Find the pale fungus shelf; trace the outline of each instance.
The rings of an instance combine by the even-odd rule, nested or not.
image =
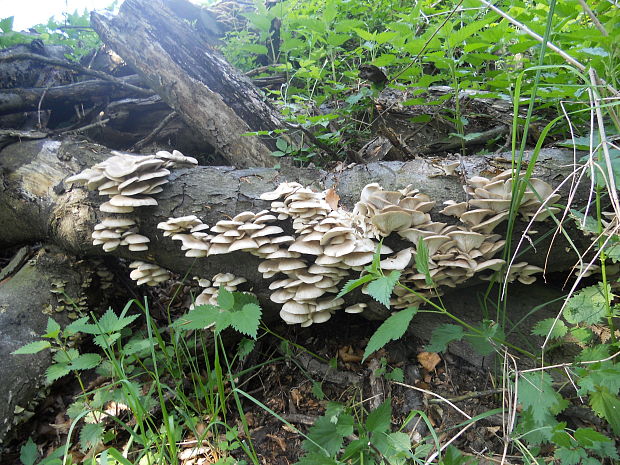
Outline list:
[[[497,256],[504,246],[502,235],[493,233],[510,215],[513,187],[512,172],[506,171],[491,178],[475,176],[466,181],[467,201],[447,200],[439,213],[458,218],[457,225],[437,221],[430,215],[436,203],[429,196],[409,186],[395,191],[384,190],[378,183],[367,184],[352,212],[327,201],[328,191],[316,192],[295,182],[283,182],[275,190],[263,193],[260,198],[271,203],[269,209],[256,212],[246,211],[208,226],[195,215],[169,219],[156,225],[165,236],[179,242],[187,257],[201,258],[241,251],[262,258],[258,268],[264,279],[272,280],[269,287],[271,301],[281,305],[280,317],[288,323],[304,326],[328,321],[334,312],[361,313],[366,307],[365,302],[346,306],[344,299],[336,297],[344,280],[371,263],[381,240],[389,236],[400,238],[401,250],[393,250],[383,243],[380,249],[382,270],[399,270],[401,287],[395,288],[390,304],[395,310],[421,304],[424,300],[441,294],[446,288],[455,288],[471,278],[490,279],[507,264]],[[176,152],[144,156],[120,154],[68,180],[81,183],[111,198],[103,205],[117,213],[131,213],[136,206],[157,204],[150,195],[160,191],[171,168],[193,165],[193,160]],[[149,239],[138,234],[133,218],[124,216],[104,219],[96,228],[92,238],[107,251],[125,244],[131,250],[145,250]],[[541,180],[532,178],[528,182],[517,210],[524,220],[542,221],[560,209],[553,206],[559,199],[550,185]],[[210,280],[198,279],[204,289],[193,305],[208,304],[217,305],[217,293],[220,286],[233,291],[246,279],[222,272]],[[133,262],[131,276],[140,283],[152,285],[164,280],[168,273],[156,265],[143,262]],[[542,269],[523,262],[512,265],[508,271],[499,273],[499,279],[531,284]],[[415,259],[421,239],[428,253],[428,270],[432,283],[416,268]],[[446,167],[451,176],[459,166],[454,163]]]
[[[77,183],[86,185],[89,190],[97,190],[99,195],[111,197],[108,201],[101,204],[100,209],[103,213],[116,214],[129,214],[139,207],[159,205],[153,195],[163,191],[162,186],[168,182],[167,176],[171,173],[170,169],[196,166],[197,160],[191,157],[186,157],[176,150],[172,153],[161,151],[154,155],[134,155],[112,151],[114,156],[66,180],[67,184]],[[131,252],[148,251],[148,238],[139,234],[135,220],[128,217],[107,217],[96,226],[92,236],[94,245],[102,245],[105,252],[110,252],[121,246],[127,246]]]
[[[146,284],[150,286],[155,286],[171,278],[170,272],[160,267],[159,265],[142,261],[133,261],[129,266],[132,270],[130,274],[131,279],[137,282],[137,285]]]

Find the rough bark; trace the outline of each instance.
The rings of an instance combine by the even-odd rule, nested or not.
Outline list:
[[[230,167],[203,167],[173,172],[163,192],[157,195],[159,206],[139,209],[135,214],[139,219],[141,232],[152,240],[149,253],[130,255],[122,251],[118,254],[129,258],[147,258],[177,272],[184,272],[191,267],[193,274],[207,276],[222,271],[236,271],[258,285],[262,281],[256,269],[258,260],[239,251],[233,255],[219,255],[196,261],[181,256],[177,243],[162,237],[156,225],[170,216],[197,215],[206,223],[212,225],[221,219],[247,210],[259,211],[270,205],[259,199],[260,193],[272,190],[282,181],[295,181],[322,189],[334,186],[341,198],[341,204],[351,208],[365,185],[376,181],[387,189],[396,189],[411,184],[430,196],[438,203],[431,215],[438,221],[455,222],[454,218],[437,214],[446,199],[465,200],[461,177],[453,176],[437,176],[438,170],[428,159],[418,159],[408,162],[386,162],[355,166],[336,174],[309,168],[257,169],[237,170]],[[108,157],[110,153],[103,147],[76,141],[35,140],[9,146],[1,152],[2,188],[0,192],[0,223],[5,225],[0,243],[6,245],[47,241],[58,245],[75,254],[105,255],[100,248],[92,246],[90,236],[94,225],[103,217],[98,207],[104,200],[96,194],[77,187],[66,189],[63,179]],[[553,184],[565,179],[572,169],[573,155],[570,151],[544,150],[539,160],[536,176]],[[510,166],[508,160],[500,157],[477,157],[463,157],[466,176],[496,172]],[[565,270],[575,264],[576,256],[566,253],[564,241],[559,237],[550,253],[549,270]],[[521,258],[537,265],[545,265],[548,238],[536,244],[537,253],[531,250]],[[538,236],[534,236],[534,241],[556,227],[553,222],[537,223]],[[576,197],[573,207],[584,201],[585,197]]]
[[[53,109],[57,107],[85,104],[87,106],[104,101],[121,99],[133,96],[134,92],[125,88],[117,89],[118,85],[110,81],[100,80],[90,80],[61,86],[26,88],[17,88],[0,90],[0,115],[43,109]],[[140,82],[135,75],[121,80],[136,85]]]
[[[164,1],[160,0],[127,0],[116,17],[93,13],[91,19],[92,25],[103,41],[140,73],[148,86],[157,92],[181,117],[194,130],[205,133],[210,144],[217,148],[228,162],[238,167],[274,165],[270,154],[273,149],[272,142],[242,135],[246,132],[280,130],[283,126],[276,112],[266,103],[258,90],[244,77],[228,64],[218,52],[214,51],[198,29],[193,27],[191,21],[200,10],[185,0]]]
[[[78,305],[84,305],[94,310],[105,300],[105,296],[100,295],[90,300],[86,297],[89,284],[93,279],[93,270],[84,263],[77,263],[73,257],[54,247],[40,249],[36,252],[29,250],[25,254],[18,254],[11,264],[0,271],[0,374],[0,388],[4,401],[0,403],[0,443],[14,422],[25,420],[29,414],[29,401],[38,394],[45,395],[43,382],[45,370],[51,363],[50,350],[45,350],[36,354],[26,355],[10,355],[13,351],[39,338],[45,331],[47,322],[50,317],[59,322],[63,326],[69,322],[68,313],[72,311],[71,305],[67,305],[66,295]]]

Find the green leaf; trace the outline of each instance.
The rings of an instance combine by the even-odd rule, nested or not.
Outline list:
[[[367,432],[376,433],[384,433],[389,431],[391,424],[392,409],[391,408],[391,399],[387,398],[381,405],[369,413],[365,424]]]
[[[5,33],[10,33],[13,29],[14,16],[10,16],[0,20],[0,30]]]
[[[219,313],[219,308],[212,305],[201,305],[196,307],[185,315],[176,320],[173,325],[177,329],[192,330],[199,329],[203,329],[215,324],[215,322]]]
[[[547,318],[549,319],[544,319],[537,322],[532,330],[532,334],[540,336],[545,337],[549,334],[550,339],[558,339],[563,337],[568,333],[568,329],[562,320],[557,320],[557,322],[555,318]]]
[[[82,354],[72,361],[68,368],[72,370],[86,370],[94,368],[100,364],[101,360],[101,356],[97,354],[93,353],[85,353],[87,354]]]
[[[104,430],[104,425],[97,423],[85,423],[81,430],[79,438],[80,440],[80,450],[85,451],[94,447],[102,441]]]
[[[583,447],[590,448],[596,442],[611,442],[611,439],[604,435],[596,431],[591,428],[579,428],[575,431],[574,436],[575,440]]]
[[[496,323],[490,320],[484,320],[480,327],[481,334],[470,333],[464,334],[464,339],[471,344],[478,353],[482,355],[488,355],[494,351],[497,344],[495,344],[494,340],[504,340],[504,333],[501,327]]]
[[[322,385],[320,382],[312,380],[312,384],[311,391],[314,397],[318,400],[322,400],[326,397],[322,389]]]
[[[308,435],[314,443],[307,440],[303,442],[303,448],[311,453],[321,453],[323,449],[329,454],[333,456],[339,451],[342,446],[344,438],[353,433],[353,417],[344,412],[344,407],[334,403],[329,403],[324,416],[318,418],[315,423],[309,430]]]
[[[367,274],[355,280],[349,280],[342,289],[339,293],[336,298],[342,297],[350,292],[356,288],[365,284],[370,281],[376,278],[371,274]]]
[[[223,310],[232,310],[234,306],[235,302],[235,298],[231,292],[226,289],[221,285],[218,292],[218,306]]]
[[[424,274],[426,284],[430,287],[433,283],[432,278],[430,274],[429,263],[429,252],[423,238],[421,237],[417,245],[415,258],[416,266],[417,271]]]
[[[363,359],[364,361],[373,353],[386,345],[390,341],[398,339],[404,335],[408,327],[411,320],[418,310],[416,307],[410,307],[408,308],[393,314],[381,324],[377,330],[371,337],[365,349]]]
[[[605,290],[602,282],[596,285],[590,286],[583,289],[570,298],[565,307],[563,313],[564,318],[571,324],[578,324],[582,323],[589,324],[596,324],[607,315],[607,309],[613,295],[608,283]]]
[[[294,465],[340,465],[343,463],[322,453],[318,452],[314,452],[305,455],[301,459],[297,461]]]
[[[65,333],[70,334],[75,334],[79,332],[87,334],[98,334],[99,330],[96,325],[92,324],[88,324],[89,317],[86,316],[75,320],[66,327],[65,328]]]
[[[93,342],[100,347],[106,349],[112,346],[116,341],[120,339],[122,333],[118,332],[113,332],[115,333],[99,334],[93,338]]]
[[[385,374],[384,377],[387,380],[399,382],[403,383],[404,381],[404,373],[402,369],[397,367],[398,368],[394,368],[391,372]]]
[[[48,318],[46,330],[46,334],[43,335],[43,337],[50,338],[56,338],[59,336],[61,327],[60,326],[56,321],[51,318]]]
[[[285,153],[289,151],[289,144],[282,138],[278,138],[276,141],[276,146],[280,151],[285,152]]]
[[[54,354],[53,358],[54,362],[61,363],[70,363],[79,356],[78,349],[71,348],[64,351],[59,351]]]
[[[559,447],[555,452],[554,457],[559,460],[562,465],[575,465],[580,463],[582,459],[587,457],[586,451],[582,448],[570,449],[563,447]]]
[[[434,329],[429,343],[425,349],[430,352],[434,352],[438,353],[446,350],[450,342],[461,340],[463,338],[464,332],[462,327],[458,325],[448,324],[443,324]]]
[[[50,342],[42,340],[38,340],[40,341],[35,341],[25,345],[14,351],[10,354],[19,355],[34,354],[51,347]]]
[[[107,333],[111,333],[120,331],[133,322],[139,315],[134,315],[123,317],[118,317],[111,308],[110,307],[98,321],[96,325],[98,329],[98,334]]]
[[[20,452],[20,459],[23,465],[34,465],[38,457],[38,450],[36,445],[30,436],[27,442],[21,447]]]
[[[245,304],[241,310],[237,312],[234,312],[234,318],[231,318],[231,326],[237,331],[255,339],[256,337],[262,313],[260,307],[255,304],[251,303],[249,304]]]
[[[613,395],[607,388],[603,387],[591,393],[590,394],[590,405],[597,415],[605,419],[610,425],[616,435],[620,435],[620,400],[617,395]]]
[[[254,350],[256,342],[254,340],[246,338],[242,338],[238,345],[237,352],[238,357],[242,359],[248,355]]]
[[[548,373],[542,372],[531,372],[529,373],[524,373],[519,381],[518,398],[524,410],[528,410],[535,424],[539,426],[549,426],[552,424],[549,420],[562,411],[569,403],[558,393],[553,388],[552,379]]]
[[[463,455],[460,450],[450,444],[443,454],[443,460],[442,465],[465,465],[469,463],[470,457]]]
[[[70,369],[68,368],[69,364],[67,363],[57,363],[48,367],[45,373],[46,379],[50,383],[60,378],[65,376],[70,373]]]
[[[368,294],[373,298],[384,305],[388,308],[390,307],[390,298],[394,288],[400,277],[400,272],[395,270],[388,275],[380,277],[369,283],[367,287]]]

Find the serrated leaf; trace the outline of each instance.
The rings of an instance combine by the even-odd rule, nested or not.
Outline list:
[[[237,331],[255,339],[256,337],[262,314],[260,307],[255,304],[251,303],[249,304],[245,304],[241,310],[234,313],[234,318],[231,318],[230,325]]]
[[[591,428],[578,428],[574,433],[574,438],[581,446],[589,448],[596,442],[611,442],[611,439],[604,435],[596,431]]]
[[[68,368],[69,364],[67,363],[57,363],[48,367],[45,373],[46,379],[50,383],[70,373],[70,369]]]
[[[385,320],[371,337],[365,349],[363,357],[363,361],[373,353],[386,345],[390,341],[398,339],[404,335],[408,327],[411,320],[418,310],[416,307],[410,307],[395,313]]]
[[[356,288],[365,284],[376,277],[371,274],[367,274],[355,280],[349,280],[338,294],[336,298],[342,297],[350,292]]]
[[[556,339],[562,338],[568,333],[568,329],[565,324],[562,320],[557,320],[557,322],[555,318],[549,318],[538,321],[532,329],[532,334],[544,337],[548,335],[551,340]]]
[[[30,436],[27,442],[21,447],[20,452],[20,460],[23,465],[34,465],[34,464],[38,458],[38,450],[36,445]]]
[[[196,307],[185,315],[179,318],[174,322],[173,326],[178,329],[190,330],[203,329],[215,324],[215,322],[219,313],[219,308],[212,305],[201,305]]]
[[[303,442],[303,448],[311,453],[321,453],[323,448],[329,454],[333,456],[339,451],[342,446],[344,438],[353,433],[353,417],[345,412],[342,406],[329,403],[325,415],[318,418],[313,426],[309,430],[308,435],[314,443],[307,440]]]
[[[380,277],[369,283],[367,287],[367,291],[370,296],[387,307],[388,309],[390,306],[390,298],[394,288],[400,277],[400,272],[395,270],[388,275]]]
[[[590,405],[597,415],[605,419],[610,425],[616,435],[620,435],[620,400],[617,395],[610,393],[608,389],[603,387],[591,393],[590,394]]]
[[[254,349],[256,341],[251,339],[246,338],[242,338],[238,345],[237,352],[238,357],[242,359],[251,353]]]
[[[322,389],[322,384],[319,382],[313,380],[312,383],[311,391],[314,397],[318,400],[322,400],[326,397]]]
[[[368,432],[377,433],[383,433],[388,432],[390,428],[392,411],[391,406],[391,399],[387,398],[380,406],[370,412],[367,418],[365,425]]]
[[[434,329],[429,344],[425,347],[425,351],[438,353],[443,352],[447,349],[449,342],[458,341],[462,339],[464,334],[463,328],[458,325],[448,324],[444,324]]]
[[[89,317],[85,316],[73,321],[69,325],[65,327],[65,333],[70,334],[75,334],[79,332],[87,334],[98,334],[99,330],[96,326],[92,324],[88,324]]]
[[[115,333],[103,334],[99,334],[93,338],[93,342],[100,347],[106,349],[112,346],[116,341],[120,339],[121,335],[120,332],[113,332]]]
[[[108,309],[95,325],[98,329],[98,334],[105,333],[109,333],[116,332],[120,331],[133,322],[140,315],[133,315],[122,317],[117,316],[111,308]]]
[[[468,333],[464,335],[464,339],[471,344],[478,353],[482,355],[488,355],[493,352],[495,348],[494,339],[503,340],[504,338],[504,333],[501,327],[491,320],[484,320],[480,327],[481,334]]]
[[[43,337],[50,338],[57,338],[60,333],[61,326],[54,320],[52,318],[48,318],[46,330],[46,334],[43,335]]]
[[[82,428],[79,435],[80,443],[80,450],[85,451],[94,447],[102,441],[104,430],[104,425],[99,423],[86,423]]]
[[[576,465],[580,463],[582,459],[587,457],[586,451],[582,448],[571,449],[563,447],[559,447],[555,452],[554,457],[559,460],[562,465]]]
[[[538,426],[550,426],[549,419],[561,412],[568,404],[566,400],[558,393],[553,388],[552,379],[548,373],[540,372],[542,373],[535,372],[531,373],[523,373],[519,381],[518,397],[523,409],[528,411],[532,416],[534,423]]]
[[[235,298],[231,292],[224,288],[225,287],[220,286],[218,293],[218,298],[217,298],[219,309],[228,310],[232,310],[235,304]]]
[[[79,356],[79,350],[72,348],[63,351],[59,351],[54,354],[53,358],[54,362],[61,363],[70,363]]]
[[[93,353],[88,353],[84,354],[80,354],[77,358],[73,360],[69,366],[69,369],[74,370],[86,370],[94,368],[100,364],[101,360],[101,356],[97,354]]]
[[[246,292],[233,292],[234,300],[235,300],[234,305],[234,310],[241,310],[245,304],[253,304],[260,305],[258,299],[254,294]]]
[[[563,313],[564,317],[568,323],[575,324],[585,323],[586,324],[596,324],[606,316],[608,306],[613,295],[608,284],[606,284],[606,294],[602,282],[596,285],[590,286],[583,289],[570,298],[565,307]]]
[[[126,355],[131,355],[140,353],[152,349],[150,348],[154,345],[154,341],[150,339],[144,339],[141,338],[137,339],[133,339],[128,341],[123,347],[123,353]]]
[[[25,345],[14,351],[10,353],[14,355],[19,355],[34,354],[51,347],[50,341],[40,340],[39,341],[35,341]]]
[[[433,284],[432,278],[430,274],[429,263],[429,252],[423,238],[421,237],[417,245],[415,258],[416,266],[417,271],[425,275],[425,283],[429,286]]]

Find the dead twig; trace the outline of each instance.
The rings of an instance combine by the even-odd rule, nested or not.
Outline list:
[[[79,73],[89,75],[95,76],[103,80],[109,81],[121,87],[123,87],[141,95],[154,95],[152,90],[143,88],[127,83],[120,79],[103,72],[86,68],[79,64],[59,59],[53,58],[31,53],[19,53],[0,57],[0,62],[7,62],[23,60],[30,60],[37,61],[51,65],[70,69]]]
[[[165,126],[173,120],[178,115],[174,110],[165,117],[161,121],[156,128],[155,128],[146,136],[142,139],[135,143],[130,149],[131,152],[138,151],[148,144],[163,130]]]

